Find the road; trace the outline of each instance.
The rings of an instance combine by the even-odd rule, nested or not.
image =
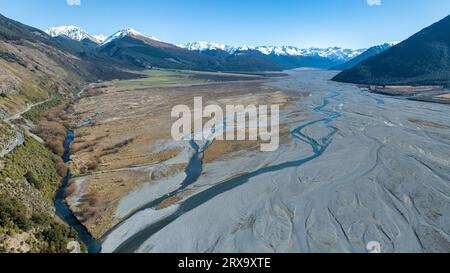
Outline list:
[[[8,122],[19,119],[23,116],[22,115],[29,111],[34,107],[41,105],[52,100],[52,98],[49,98],[45,100],[37,103],[31,104],[27,104],[26,108],[23,110],[17,113],[16,114],[5,119],[3,119],[7,122]]]
[[[34,107],[41,105],[51,100],[51,98],[48,99],[34,104],[28,104],[25,109],[19,112],[14,115],[4,119],[5,123],[6,122],[14,128],[16,132],[16,136],[13,142],[6,147],[3,151],[0,151],[0,158],[6,156],[12,152],[18,146],[22,145],[24,142],[24,135],[21,131],[17,129],[15,125],[10,122],[21,118],[23,114],[29,111]]]

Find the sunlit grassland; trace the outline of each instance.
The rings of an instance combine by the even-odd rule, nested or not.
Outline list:
[[[129,71],[141,75],[144,77],[137,79],[118,81],[114,82],[115,86],[125,88],[130,87],[144,87],[168,85],[187,84],[185,85],[194,84],[199,84],[213,82],[233,81],[242,80],[256,80],[261,79],[261,75],[253,74],[247,74],[215,72],[184,70],[146,70],[137,72],[135,71]]]
[[[177,71],[155,70],[145,70],[138,73],[145,76],[145,77],[137,79],[117,81],[113,84],[118,87],[136,87],[143,86],[141,87],[150,86],[164,85],[181,84],[194,84],[203,83],[207,81],[196,79],[192,76],[196,73],[187,71]]]

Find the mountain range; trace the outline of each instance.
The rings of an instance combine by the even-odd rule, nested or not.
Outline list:
[[[316,56],[338,61],[349,60],[361,54],[367,50],[365,49],[346,49],[338,47],[320,48],[300,48],[293,46],[231,46],[218,43],[202,42],[194,42],[190,43],[177,45],[178,47],[194,51],[203,52],[208,51],[219,50],[224,51],[230,54],[233,54],[239,51],[248,51],[255,50],[260,52],[265,55],[290,56],[300,56],[311,57]],[[92,35],[77,26],[61,26],[47,29],[45,32],[52,37],[57,37],[64,36],[80,42],[87,39],[100,45],[104,45],[116,39],[125,37],[126,36],[138,36],[147,38],[152,40],[161,41],[153,36],[146,36],[131,28],[121,30],[108,37],[103,35]]]
[[[194,42],[185,44],[178,45],[179,47],[188,49],[194,51],[204,52],[205,51],[220,50],[228,52],[229,54],[233,54],[238,51],[244,51],[255,50],[260,52],[265,55],[288,56],[320,57],[338,61],[349,60],[363,53],[367,49],[356,49],[358,50],[339,48],[341,47],[317,48],[300,48],[293,46],[241,46],[237,47],[218,43],[200,42]]]
[[[123,64],[144,67],[183,68],[206,70],[256,71],[265,70],[281,70],[302,67],[329,68],[346,62],[364,53],[367,49],[346,49],[338,47],[320,48],[300,48],[292,46],[231,46],[218,43],[196,42],[178,45],[163,42],[152,36],[144,35],[133,29],[129,28],[121,30],[106,38],[89,34],[78,27],[72,26],[53,27],[46,31],[49,35],[55,38],[65,37],[88,45],[92,42],[96,44],[96,51],[118,60]]]
[[[397,44],[397,42],[393,42],[389,43],[386,43],[372,47],[368,49],[361,54],[340,65],[330,68],[330,70],[344,70],[349,69],[357,65],[367,59],[371,57],[379,54],[389,49],[393,46]]]
[[[337,75],[333,80],[344,82],[363,84],[382,85],[450,85],[450,15],[440,21],[420,31],[406,40],[379,54],[363,61],[357,65]]]
[[[352,65],[385,49],[389,45],[384,45],[367,50],[363,49],[354,50],[335,47],[323,48],[308,48],[304,49],[292,46],[229,46],[216,43],[198,42],[182,45],[176,45],[162,41],[152,36],[145,35],[131,28],[121,30],[108,37],[91,34],[75,26],[66,26],[50,28],[46,32],[20,23],[0,15],[0,92],[2,96],[15,96],[15,101],[3,101],[4,105],[0,105],[2,117],[27,103],[47,98],[52,93],[66,94],[78,89],[87,82],[138,77],[138,75],[124,71],[153,68],[184,69],[208,71],[232,71],[236,72],[269,71],[279,71],[302,67],[308,67],[329,69],[343,64]]]

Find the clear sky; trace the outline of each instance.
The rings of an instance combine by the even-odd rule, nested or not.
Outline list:
[[[0,0],[0,13],[15,20],[42,29],[53,26],[68,25],[78,25],[90,33],[109,35],[122,28],[131,27],[141,32],[175,44],[193,41],[212,41],[232,45],[290,45],[303,47],[316,46],[320,47],[339,46],[354,48],[368,47],[379,43],[403,40],[423,28],[441,19],[450,14],[450,0],[233,0]]]

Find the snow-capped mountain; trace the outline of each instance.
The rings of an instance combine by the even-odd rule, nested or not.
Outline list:
[[[395,41],[393,42],[389,42],[378,45],[373,47],[374,48],[378,48],[384,50],[394,46],[400,43],[401,42]]]
[[[248,45],[238,46],[232,46],[219,43],[203,42],[194,42],[176,46],[162,41],[152,36],[143,34],[131,28],[122,29],[107,37],[103,35],[92,35],[75,26],[52,27],[46,31],[51,37],[64,36],[77,41],[82,41],[87,39],[96,43],[96,47],[88,49],[97,52],[102,52],[112,56],[116,53],[116,49],[120,48],[122,53],[126,55],[123,59],[131,59],[133,65],[145,66],[179,67],[173,64],[186,59],[185,63],[199,62],[195,68],[202,69],[211,64],[211,69],[227,70],[276,70],[302,67],[331,68],[347,62],[362,54],[367,49],[349,49],[338,47],[318,48],[314,47],[308,48],[301,48],[293,46],[252,46]],[[153,56],[154,48],[158,48],[173,57],[162,60],[160,56]],[[146,45],[140,44],[141,48],[139,52],[129,45],[137,45],[133,39],[143,41]],[[205,52],[214,50],[226,52],[219,54]],[[227,59],[227,53],[238,58]],[[148,60],[141,52],[148,54]],[[183,68],[193,68],[188,66],[179,66]],[[186,55],[186,50],[193,51]],[[133,38],[125,41],[125,37]],[[111,43],[117,39],[118,43]]]
[[[159,41],[157,38],[139,33],[139,32],[131,28],[127,28],[119,31],[110,36],[106,36],[102,34],[98,35],[92,35],[85,31],[79,27],[75,26],[62,26],[58,27],[52,27],[46,30],[45,32],[52,37],[64,36],[77,41],[81,41],[87,39],[88,39],[100,45],[104,45],[116,39],[122,38],[126,36],[131,36],[137,38],[146,38],[154,40]]]
[[[313,47],[311,48],[300,48],[292,46],[260,46],[255,49],[264,54],[269,55],[273,54],[279,56],[316,56],[330,59],[335,60],[344,60],[353,58],[357,56],[367,49],[357,49],[357,50],[341,48],[340,47],[318,48]]]
[[[230,52],[230,53],[236,49],[232,46],[224,45],[224,44],[201,41],[202,42],[196,42],[178,45],[178,47],[187,49],[193,51],[197,51],[216,50],[221,50],[225,51]]]
[[[250,46],[246,45],[242,46],[232,46],[219,43],[215,43],[202,41],[178,45],[178,47],[190,50],[191,51],[197,51],[201,52],[209,50],[221,50],[233,54],[239,51],[243,51],[256,50],[265,55],[286,56],[294,56],[317,57],[325,58],[330,60],[344,62],[362,54],[367,49],[358,49],[356,50],[337,47],[321,48],[312,47],[310,48],[300,48],[293,46]],[[150,39],[156,41],[161,41],[153,36],[145,35],[131,28],[127,28],[120,30],[108,37],[101,35],[92,35],[76,26],[61,26],[59,27],[53,27],[46,30],[47,34],[53,37],[62,36],[62,35],[74,40],[81,41],[85,39],[88,39],[102,46],[103,46],[117,39],[120,39],[129,36],[139,39]]]
[[[367,49],[347,49],[338,47],[320,48],[300,48],[292,46],[244,46],[236,47],[218,43],[200,42],[195,42],[179,45],[179,47],[194,51],[217,50],[224,50],[233,55],[237,51],[256,50],[266,55],[287,56],[306,56],[310,57],[314,56],[336,60],[345,61],[353,58],[363,53]]]
[[[342,64],[332,67],[331,70],[345,70],[353,67],[357,65],[367,59],[371,57],[379,54],[389,49],[399,43],[397,42],[393,42],[389,43],[386,43],[379,45],[374,46],[368,49],[359,55],[353,58]]]
[[[186,49],[193,51],[198,51],[202,52],[208,50],[222,50],[227,52],[231,54],[233,54],[237,51],[241,51],[254,50],[257,48],[253,46],[241,46],[237,47],[223,44],[219,43],[211,42],[200,41],[202,42],[195,42],[183,44],[178,45],[178,47]]]
[[[117,39],[119,39],[129,36],[136,38],[145,38],[157,41],[161,41],[160,40],[152,36],[145,35],[131,28],[127,28],[118,31],[104,40],[101,44],[101,46],[105,45]]]
[[[99,35],[94,35],[93,37],[98,41],[100,42],[98,43],[103,43],[108,37],[105,35],[101,34]]]
[[[45,32],[52,37],[65,36],[69,38],[77,41],[81,41],[87,39],[92,41],[98,44],[102,42],[102,39],[103,35],[100,35],[94,36],[85,31],[79,27],[75,26],[62,26],[58,27],[53,27],[46,30]]]

